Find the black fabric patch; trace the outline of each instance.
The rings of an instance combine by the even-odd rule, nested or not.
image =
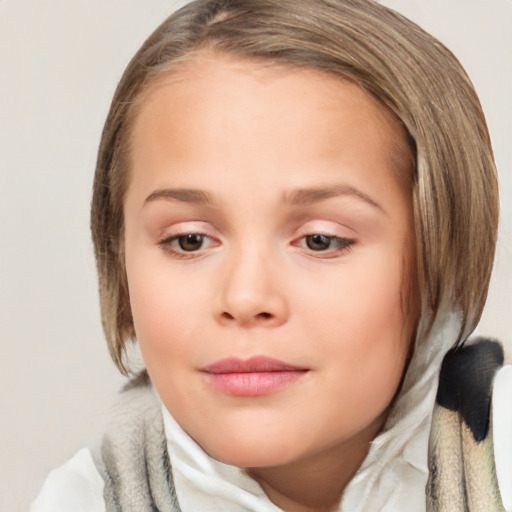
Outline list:
[[[502,348],[498,341],[482,338],[476,338],[460,348],[453,349],[446,354],[441,367],[438,390],[436,400],[437,404],[448,409],[459,413],[471,431],[475,440],[479,442],[486,438],[489,428],[489,418],[493,379],[496,372],[503,364],[504,357]]]
[[[144,369],[137,374],[133,377],[122,387],[121,392],[125,392],[135,388],[150,386],[151,382],[149,375],[146,369]]]

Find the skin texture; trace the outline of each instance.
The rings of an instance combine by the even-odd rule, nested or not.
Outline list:
[[[126,267],[135,331],[152,381],[166,407],[183,428],[209,454],[222,462],[247,468],[275,504],[288,511],[331,510],[369,450],[369,444],[383,424],[403,374],[414,326],[402,315],[403,257],[412,237],[411,201],[397,178],[399,161],[408,152],[404,134],[391,115],[354,84],[312,70],[271,67],[218,55],[194,56],[184,69],[161,80],[146,94],[133,128],[131,173],[125,203],[125,243]],[[214,388],[201,368],[226,358],[248,359],[255,356],[267,356],[307,369],[296,381],[259,396],[233,396]],[[188,232],[207,235],[187,252],[179,246]],[[310,245],[313,234],[328,235],[325,245]],[[199,190],[208,194],[187,193],[161,192],[170,189]]]

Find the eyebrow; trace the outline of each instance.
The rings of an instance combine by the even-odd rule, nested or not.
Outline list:
[[[341,196],[351,196],[361,200],[384,213],[386,213],[385,209],[380,204],[367,194],[356,188],[345,184],[341,184],[324,187],[299,189],[289,192],[285,192],[283,195],[284,202],[294,205],[306,205]]]
[[[172,199],[187,203],[200,204],[213,204],[214,202],[212,195],[204,191],[196,189],[160,189],[151,193],[144,201],[144,205],[150,202],[161,199]]]
[[[341,196],[349,196],[354,197],[385,213],[385,209],[380,204],[367,194],[354,187],[348,185],[340,184],[330,186],[315,188],[303,188],[290,191],[284,192],[282,198],[284,202],[296,206],[303,206],[329,199]],[[143,203],[145,204],[158,200],[176,200],[187,203],[212,205],[214,202],[213,196],[209,193],[205,191],[197,189],[158,189],[150,194]]]

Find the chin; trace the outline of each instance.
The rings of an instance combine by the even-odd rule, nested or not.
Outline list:
[[[222,439],[209,439],[205,442],[196,440],[206,453],[215,459],[225,464],[245,468],[249,468],[279,466],[293,461],[298,454],[292,452],[283,442],[282,437],[274,440],[269,434],[263,438],[261,436],[248,436],[247,433],[241,433],[240,437],[227,435]]]

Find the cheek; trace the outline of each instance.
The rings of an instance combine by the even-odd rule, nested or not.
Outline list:
[[[319,315],[320,323],[326,328],[332,327],[333,332],[348,334],[352,331],[361,333],[357,338],[361,344],[375,339],[374,332],[385,334],[395,333],[396,337],[400,337],[404,321],[402,308],[403,268],[401,258],[394,252],[376,251],[376,255],[368,251],[369,254],[362,256],[346,267],[341,266],[338,272],[333,272],[314,289],[314,298],[309,293],[309,304],[315,304],[314,312]]]
[[[177,358],[187,350],[188,345],[183,340],[189,339],[192,331],[199,328],[198,321],[200,305],[205,300],[201,295],[201,287],[192,286],[179,273],[173,272],[169,265],[161,265],[162,256],[155,251],[135,251],[127,250],[127,272],[130,301],[136,336],[145,359],[149,357],[166,359],[171,356]]]
[[[380,253],[359,259],[359,264],[348,267],[329,281],[310,301],[317,305],[312,313],[314,319],[310,336],[315,336],[319,351],[338,363],[333,366],[332,385],[340,389],[349,386],[353,390],[355,401],[373,396],[381,406],[385,406],[394,394],[402,376],[412,334],[404,318],[402,304],[402,260],[394,253]],[[354,395],[360,392],[359,398]]]

